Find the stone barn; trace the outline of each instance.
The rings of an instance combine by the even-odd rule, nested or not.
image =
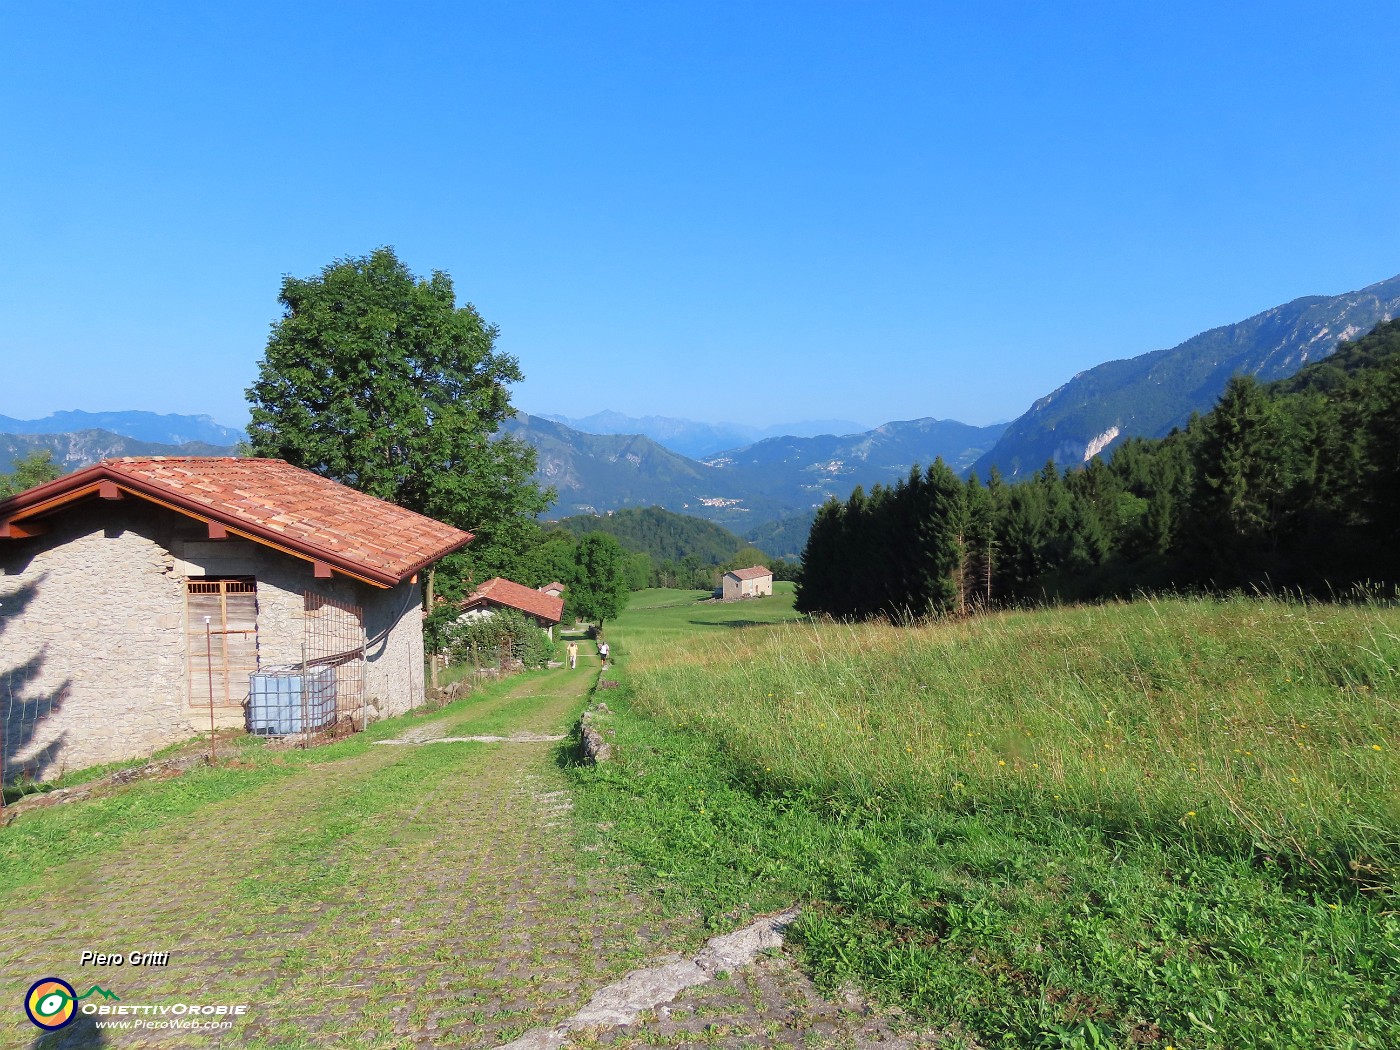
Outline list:
[[[422,616],[418,573],[470,541],[472,535],[274,459],[154,457],[109,460],[0,501],[0,750],[6,780],[23,773],[40,780],[99,763],[138,757],[215,726],[278,734],[322,729],[333,723],[352,728],[411,709],[423,701]]]
[[[754,566],[748,568],[732,570],[724,573],[721,580],[720,597],[727,600],[768,595],[773,594],[773,581],[772,572],[765,567]]]

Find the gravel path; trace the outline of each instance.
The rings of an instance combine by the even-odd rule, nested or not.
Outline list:
[[[12,1007],[0,1014],[0,1047],[494,1047],[569,1023],[601,992],[637,971],[703,956],[707,936],[696,916],[667,917],[597,852],[577,850],[566,782],[559,770],[557,737],[576,714],[593,674],[582,669],[525,677],[503,695],[413,729],[411,739],[434,747],[374,747],[357,756],[306,769],[89,858],[54,869],[36,883],[0,895],[0,988]],[[680,991],[671,1001],[645,1005],[627,1026],[577,1024],[549,1045],[861,1046],[895,1041],[856,1001],[826,1002],[779,951]],[[249,1003],[249,1012],[227,1033],[100,1031],[84,1020],[44,1038],[18,1008],[30,983],[52,974],[84,990],[96,980],[128,1004]],[[84,951],[171,953],[165,967],[78,967]],[[502,742],[445,742],[481,728],[511,738]]]

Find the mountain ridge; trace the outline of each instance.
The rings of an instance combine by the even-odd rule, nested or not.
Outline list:
[[[1172,347],[1102,363],[1081,372],[1036,402],[1009,426],[994,447],[972,465],[984,478],[992,465],[1008,477],[1024,476],[1039,469],[1050,459],[1061,465],[1083,463],[1129,437],[1160,437],[1189,421],[1190,413],[1210,410],[1231,376],[1244,371],[1264,381],[1286,378],[1308,363],[1330,355],[1341,340],[1363,335],[1378,323],[1400,315],[1400,275],[1337,296],[1304,296],[1265,310],[1243,320],[1204,331]]]
[[[559,414],[543,413],[537,415],[584,433],[599,435],[641,434],[672,450],[696,460],[726,449],[738,447],[774,436],[814,436],[827,433],[856,433],[870,430],[867,426],[847,420],[812,420],[768,425],[763,427],[727,422],[714,423],[657,415],[634,417],[608,409],[585,417],[573,418]]]
[[[91,465],[103,459],[130,456],[231,456],[237,453],[237,446],[222,446],[199,442],[176,444],[143,441],[101,429],[89,429],[56,434],[22,434],[0,433],[0,473],[9,472],[16,461],[36,452],[47,451],[55,465],[66,473]]]
[[[244,431],[217,423],[210,415],[160,414],[143,410],[92,412],[77,410],[62,410],[40,419],[26,420],[0,415],[0,433],[16,435],[51,435],[98,430],[142,441],[178,447],[192,441],[215,446],[233,446],[247,439]]]

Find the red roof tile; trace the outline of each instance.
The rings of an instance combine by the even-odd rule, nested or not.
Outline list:
[[[753,580],[771,576],[772,574],[771,570],[765,567],[758,566],[748,568],[731,570],[725,575],[730,575],[735,577],[740,580]]]
[[[564,600],[499,577],[484,582],[461,603],[461,608],[466,609],[485,603],[510,607],[553,623],[559,623],[563,614]]]
[[[120,489],[202,519],[218,522],[242,536],[328,565],[384,586],[396,584],[473,539],[471,534],[278,460],[206,457],[135,457],[107,460],[0,502],[0,524],[37,516],[90,493],[98,484],[115,482]]]

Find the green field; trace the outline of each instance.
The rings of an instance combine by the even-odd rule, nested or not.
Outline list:
[[[670,900],[701,903],[717,927],[746,911],[805,902],[796,938],[822,981],[854,980],[959,1046],[1384,1047],[1400,1045],[1400,929],[1395,893],[1400,847],[1400,610],[1384,605],[1335,606],[1254,599],[1176,599],[1028,612],[910,628],[812,624],[791,614],[789,594],[743,603],[699,603],[691,592],[643,592],[609,630],[617,660],[619,765],[578,773],[586,815],[605,823]]]

